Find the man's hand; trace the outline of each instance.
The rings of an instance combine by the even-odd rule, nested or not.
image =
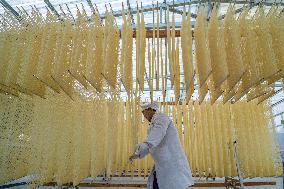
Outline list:
[[[134,154],[129,157],[129,159],[131,162],[135,159],[142,158],[149,153],[149,148],[148,144],[144,143],[139,144],[135,145],[135,150]]]
[[[129,157],[129,161],[131,161],[131,163],[134,159],[138,159],[139,157],[139,155],[135,154],[134,154]]]
[[[132,161],[135,159],[142,158],[149,153],[149,148],[148,144],[144,143],[139,144],[135,145],[135,151],[133,155],[129,157],[129,160]]]

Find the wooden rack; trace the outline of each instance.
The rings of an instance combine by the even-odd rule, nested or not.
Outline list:
[[[122,183],[124,184],[100,183],[80,183],[77,187],[119,187],[124,188],[124,187],[128,188],[129,187],[144,188],[148,185],[145,184],[137,184],[133,183],[129,184]],[[226,187],[227,185],[226,183],[220,182],[206,182],[203,183],[199,182],[201,183],[196,183],[192,186],[195,187]],[[271,186],[276,185],[276,182],[269,182],[265,181],[267,182],[244,182],[244,186],[265,186],[263,185]],[[54,183],[48,183],[43,186],[56,186],[56,183],[52,182]],[[67,184],[62,186],[69,186],[73,184],[71,183],[69,183]],[[236,186],[240,186],[239,182]]]

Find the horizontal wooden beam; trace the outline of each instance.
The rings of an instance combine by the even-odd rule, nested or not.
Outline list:
[[[148,30],[146,32],[146,38],[153,38],[153,34],[154,32],[155,33],[155,37],[157,37],[157,30],[153,31],[155,30]],[[163,29],[164,30],[159,30],[159,37],[162,38],[166,38],[167,36],[167,30]],[[176,37],[180,37],[180,30],[175,30],[175,33]],[[133,33],[133,38],[136,38],[136,32]]]
[[[167,36],[167,30],[165,29],[160,29],[159,32],[159,38],[166,38]],[[146,38],[153,38],[153,30],[147,30],[146,33]],[[180,37],[180,30],[175,30],[175,37]],[[136,38],[136,31],[133,31],[133,38]],[[157,30],[155,30],[155,37],[157,37]],[[194,32],[192,30],[192,36],[194,36]]]

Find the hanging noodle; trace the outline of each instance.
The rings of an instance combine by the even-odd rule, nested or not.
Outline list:
[[[182,56],[184,75],[184,80],[185,84],[187,101],[189,101],[191,98],[192,93],[193,95],[194,90],[192,90],[192,88],[194,89],[194,77],[193,79],[194,73],[193,65],[192,52],[192,36],[190,18],[191,18],[190,7],[189,9],[188,16],[186,16],[186,9],[184,6],[182,19],[181,34],[181,40]]]
[[[199,6],[201,7],[198,10],[197,18],[196,19],[196,23],[194,31],[195,40],[196,52],[196,68],[199,85],[200,88],[205,88],[207,87],[203,87],[212,71],[211,65],[210,62],[210,55],[207,42],[206,33],[205,11],[203,6]]]
[[[240,40],[240,36],[237,23],[234,16],[234,9],[232,5],[230,4],[225,17],[223,27],[224,32],[224,36],[226,56],[227,65],[229,73],[229,77],[227,81],[227,87],[225,91],[228,95],[230,92],[241,79],[245,72],[245,68],[243,65],[243,63],[241,55]]]

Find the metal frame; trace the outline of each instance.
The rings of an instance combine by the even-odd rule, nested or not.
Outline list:
[[[157,6],[154,6],[155,11],[157,9],[158,9],[166,11],[167,7],[169,6],[170,11],[178,14],[182,14],[182,11],[176,8],[183,6],[188,5],[207,3],[209,4],[208,8],[208,14],[211,11],[213,2],[218,3],[230,3],[233,1],[229,0],[178,0],[174,1],[174,0],[169,2],[165,1],[161,3],[157,3]],[[275,3],[269,2],[263,2],[255,0],[252,0],[248,1],[236,1],[233,3],[238,4],[249,4],[250,8],[257,5],[261,3],[262,4],[266,6],[270,6],[274,4]],[[21,17],[19,13],[8,3],[4,0],[0,0],[0,2],[4,8],[5,8],[11,11],[17,18],[21,19]],[[44,1],[49,8],[58,16],[59,16],[59,14],[55,8],[54,6],[60,5],[58,4],[52,5],[50,1],[48,0],[44,0]],[[139,11],[137,7],[131,8],[130,5],[129,1],[127,1],[128,9],[126,10],[126,14],[130,11],[131,15],[135,14]],[[152,5],[141,6],[140,11],[146,12],[150,12],[153,11],[153,7]],[[114,11],[113,14],[116,18],[122,16],[122,10],[118,10],[120,11]],[[87,2],[91,8],[92,11],[93,9],[91,1],[92,0],[87,0]],[[100,14],[101,19],[104,19],[106,15],[103,13],[104,14]],[[242,8],[236,10],[236,14],[242,11]],[[192,18],[196,18],[196,14],[192,13],[191,16]],[[71,1],[70,4],[78,3],[78,1]],[[284,7],[284,2],[280,2],[282,3],[277,3]],[[223,19],[225,15],[221,15],[219,19]],[[40,9],[46,7],[44,6],[40,6],[42,7],[37,7]]]
[[[284,99],[282,99],[278,101],[272,104],[271,103],[271,107],[277,106],[278,105],[282,103],[284,103]]]
[[[60,17],[59,13],[58,13],[54,7],[50,2],[49,0],[44,0],[44,1],[46,4],[56,16]]]
[[[4,0],[0,0],[0,4],[6,9],[10,11],[19,21],[22,19],[20,15],[9,3]]]

